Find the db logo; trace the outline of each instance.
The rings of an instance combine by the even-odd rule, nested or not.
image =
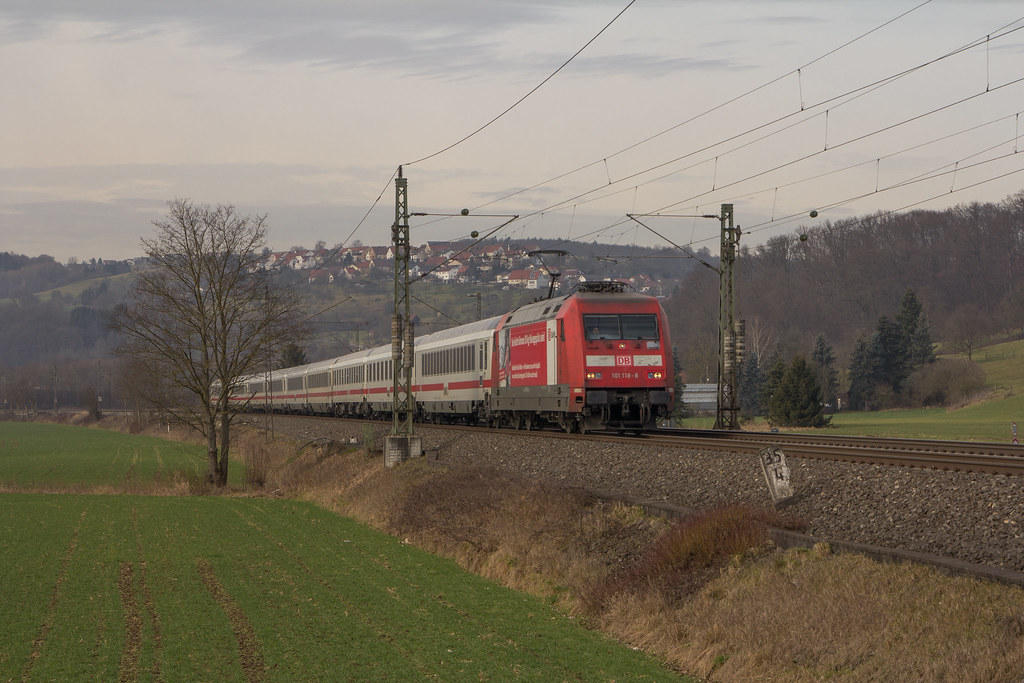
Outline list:
[[[616,366],[632,366],[632,356],[616,356]]]

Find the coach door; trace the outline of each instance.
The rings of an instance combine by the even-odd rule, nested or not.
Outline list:
[[[556,318],[546,321],[546,369],[547,367],[546,382],[547,386],[555,386],[558,382],[558,328],[559,322]]]

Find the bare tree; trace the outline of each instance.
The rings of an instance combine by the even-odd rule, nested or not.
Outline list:
[[[963,304],[955,309],[946,319],[946,338],[954,352],[966,354],[968,360],[973,360],[973,352],[980,347],[989,334],[990,322],[977,305],[973,304]]]
[[[778,343],[771,327],[764,319],[755,315],[748,319],[745,326],[745,343],[748,353],[755,354],[762,364],[770,363],[777,349]]]
[[[201,433],[207,442],[209,481],[221,487],[227,483],[231,425],[234,415],[229,406],[229,395],[241,376],[264,370],[284,345],[304,337],[298,319],[302,304],[295,290],[269,285],[258,266],[267,233],[266,216],[239,216],[232,205],[196,205],[185,199],[171,200],[166,220],[154,222],[157,237],[141,242],[151,267],[140,272],[128,305],[115,313],[113,326],[126,339],[118,352],[136,359],[145,369],[149,400],[158,407]]]

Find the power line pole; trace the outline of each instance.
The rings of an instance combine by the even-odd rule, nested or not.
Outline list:
[[[720,291],[717,408],[714,429],[739,430],[738,366],[742,359],[744,349],[743,332],[744,323],[737,318],[736,258],[741,229],[733,224],[733,204],[722,204],[721,209]]]
[[[478,291],[474,294],[467,294],[466,296],[470,298],[475,297],[476,301],[477,314],[476,319],[478,321],[482,320],[482,293]]]
[[[412,383],[414,356],[414,332],[411,320],[409,269],[411,251],[408,218],[407,181],[399,165],[395,186],[395,219],[392,229],[394,253],[394,310],[391,323],[393,394],[392,401],[393,423],[391,434],[385,440],[385,465],[392,467],[411,457],[418,456],[422,453],[420,438],[415,436],[413,428],[414,402]]]

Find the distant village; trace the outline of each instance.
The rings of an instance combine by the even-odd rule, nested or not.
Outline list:
[[[556,290],[570,290],[588,279],[579,268],[561,270],[554,266],[546,267],[537,256],[530,253],[539,250],[539,245],[523,243],[472,244],[447,242],[428,242],[410,250],[410,277],[415,279],[428,277],[443,282],[466,284],[492,283],[503,288],[518,288],[536,290],[548,290],[554,275]],[[394,270],[394,246],[356,246],[329,249],[324,247],[265,253],[258,267],[269,272],[298,271],[304,273],[310,285],[392,278]],[[617,279],[628,284],[637,292],[663,295],[661,284],[655,279],[643,273]]]

